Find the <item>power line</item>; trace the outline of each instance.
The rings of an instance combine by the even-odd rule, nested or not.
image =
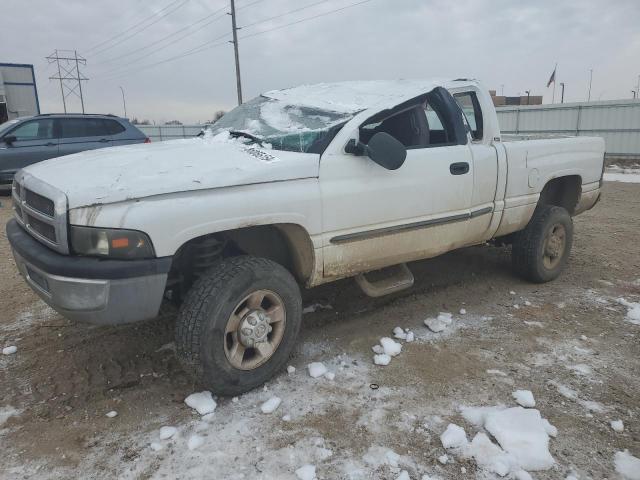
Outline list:
[[[98,55],[106,51],[111,49],[120,44],[141,33],[157,23],[164,18],[177,10],[190,0],[182,0],[179,4],[175,6],[171,9],[160,16],[150,23],[128,35],[126,35],[120,38],[114,43],[98,50],[93,52],[93,55]]]
[[[120,38],[120,36],[125,34],[139,26],[143,24],[152,18],[160,14],[173,5],[177,3],[182,0],[175,0],[169,4],[157,12],[156,12],[130,27],[123,31],[93,46],[85,51],[85,54],[94,50],[99,47],[106,44],[115,39]]]
[[[107,79],[115,78],[141,70],[145,69],[199,53],[229,43],[226,41],[214,43],[215,41],[232,34],[229,32],[212,40],[199,45],[180,54],[143,66],[137,67],[102,78]],[[240,40],[257,36],[294,25],[319,18],[370,2],[372,0],[363,0],[335,9],[292,22],[239,37]]]
[[[315,3],[299,8],[280,14],[261,20],[251,23],[244,25],[239,28],[245,29],[254,26],[258,24],[267,22],[276,19],[307,9],[327,2],[331,0],[321,0]]]
[[[214,43],[215,41],[228,36],[232,34],[229,32],[217,37],[210,41],[195,47],[191,49],[176,55],[150,64],[144,65],[120,72],[114,72],[102,78],[103,79],[110,79],[119,77],[131,73],[169,62],[177,59],[186,57],[207,50],[211,48],[228,44],[228,41],[225,41]]]
[[[170,34],[155,41],[124,54],[105,60],[97,65],[100,65],[106,63],[110,63],[132,55],[141,51],[146,50],[173,37],[182,32],[208,19],[211,19],[209,21],[201,25],[197,28],[179,37],[172,42],[175,43],[196,33],[217,20],[222,18],[227,14],[216,15],[222,11],[227,9],[226,5],[221,8],[195,22],[192,23]],[[125,64],[126,65],[136,62],[135,61]]]
[[[251,34],[245,35],[240,37],[240,39],[244,39],[253,37],[270,32],[301,23],[319,18],[357,6],[370,2],[372,0],[362,0],[362,1],[351,4],[343,7],[305,18],[292,22],[275,27],[256,32]]]

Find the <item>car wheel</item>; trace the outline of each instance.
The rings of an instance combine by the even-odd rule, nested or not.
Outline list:
[[[179,313],[176,326],[176,344],[178,357],[185,368],[214,393],[222,395],[236,395],[252,389],[264,383],[284,367],[294,346],[301,322],[302,308],[299,288],[293,276],[279,264],[266,259],[248,256],[241,256],[224,259],[210,269],[196,281],[186,296]]]
[[[538,208],[526,228],[515,235],[512,250],[512,260],[514,271],[529,281],[540,283],[551,281],[558,277],[567,263],[572,245],[573,237],[573,223],[570,215],[565,208],[554,206],[544,206]]]

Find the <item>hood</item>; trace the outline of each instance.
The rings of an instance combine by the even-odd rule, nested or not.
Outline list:
[[[238,140],[221,141],[214,138],[198,138],[93,150],[45,161],[25,168],[24,172],[34,176],[67,194],[69,208],[109,203],[164,194],[296,179],[317,177],[319,169],[319,155],[266,149],[255,145],[247,145]]]

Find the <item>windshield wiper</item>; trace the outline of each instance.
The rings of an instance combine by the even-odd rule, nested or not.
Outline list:
[[[259,137],[255,136],[254,135],[244,131],[233,130],[229,130],[229,134],[234,137],[239,137],[241,136],[249,139],[253,141],[262,147],[263,147],[262,141]]]

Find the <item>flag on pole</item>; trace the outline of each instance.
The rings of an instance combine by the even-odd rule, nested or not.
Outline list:
[[[547,89],[553,82],[555,86],[555,80],[557,65],[554,68],[554,69],[551,75],[547,84]]]

